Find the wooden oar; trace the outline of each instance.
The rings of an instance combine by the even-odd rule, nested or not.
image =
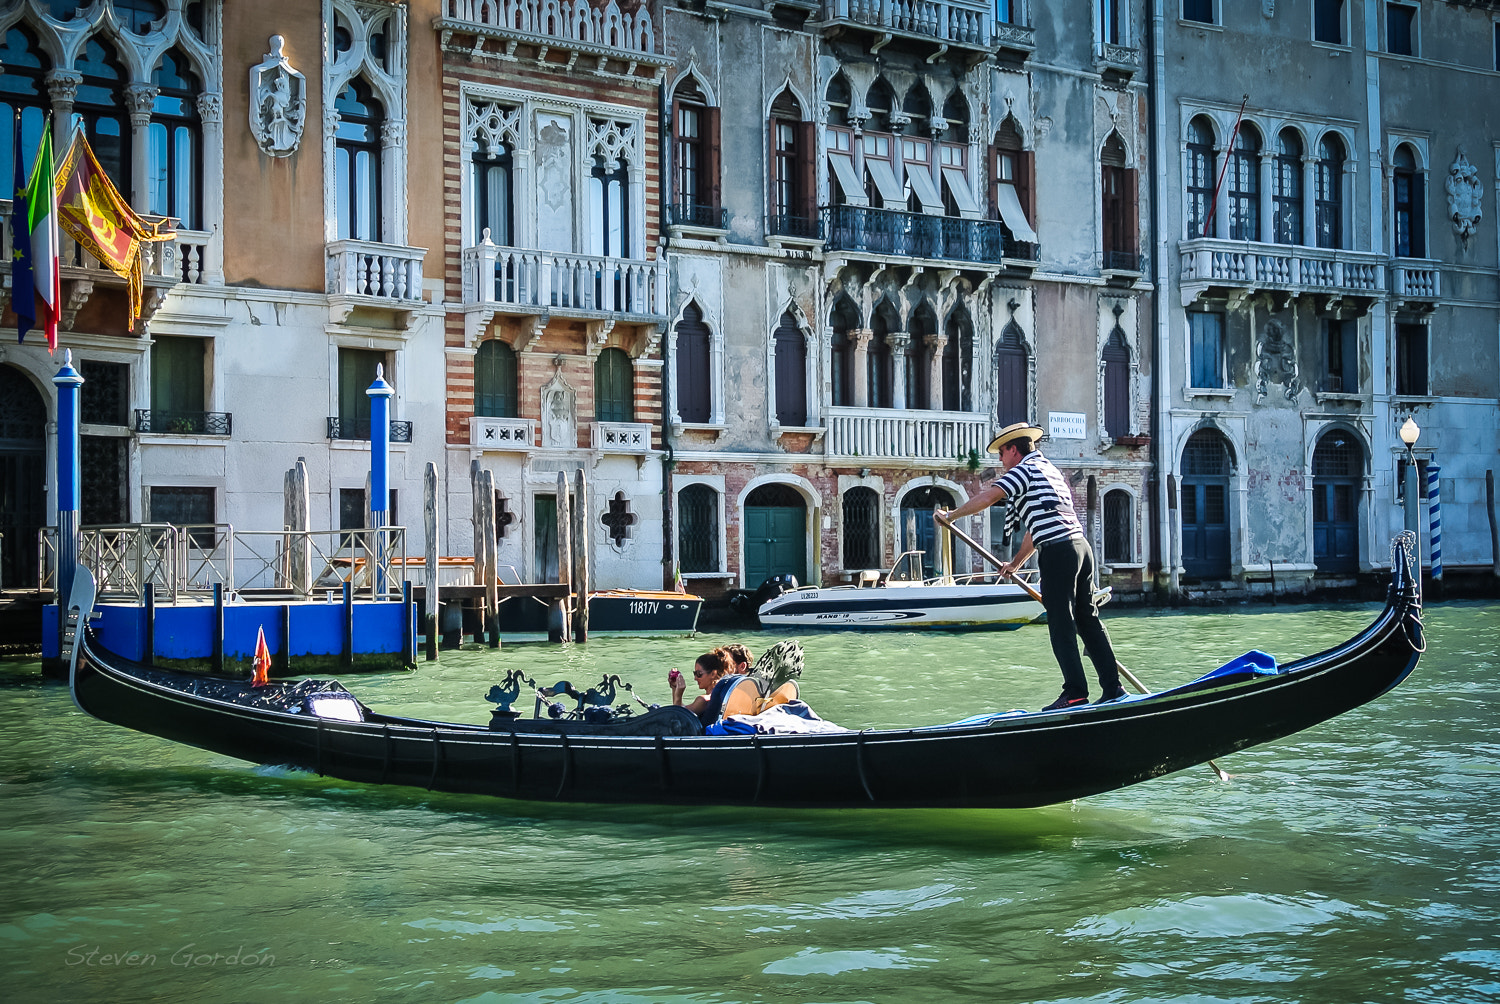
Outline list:
[[[982,557],[999,569],[1005,564],[961,529],[946,520],[938,520],[941,524],[976,551]],[[1118,673],[1143,695],[1149,695],[1153,692],[1116,659],[1115,667]],[[1039,591],[1013,573],[1009,573],[1007,577],[1024,591],[1036,602],[1042,603],[1042,597]],[[1229,781],[1230,775],[1210,759],[1207,764],[1216,774],[1221,781]]]

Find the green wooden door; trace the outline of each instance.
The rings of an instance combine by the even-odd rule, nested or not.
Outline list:
[[[744,587],[754,589],[772,575],[789,574],[796,576],[798,583],[806,583],[807,520],[805,506],[746,506],[744,519],[745,573]]]

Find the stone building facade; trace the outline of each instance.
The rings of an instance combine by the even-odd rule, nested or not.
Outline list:
[[[1163,472],[1158,530],[1169,580],[1192,589],[1262,590],[1341,582],[1389,563],[1389,538],[1404,525],[1397,498],[1405,453],[1397,431],[1409,416],[1423,429],[1415,455],[1422,471],[1439,464],[1445,562],[1488,565],[1491,558],[1484,479],[1495,466],[1500,378],[1497,243],[1486,190],[1500,183],[1500,54],[1495,5],[1327,0],[1255,4],[1155,0],[1154,16],[1161,85],[1154,93],[1164,197],[1158,205],[1155,279],[1164,294],[1156,332],[1160,355],[1158,462]]]
[[[932,509],[959,504],[987,482],[987,444],[996,427],[1025,419],[1051,432],[1048,451],[1067,472],[1113,582],[1128,591],[1147,583],[1149,471],[1150,306],[1139,237],[1147,147],[1145,83],[1135,42],[1143,26],[1123,8],[1107,27],[1087,1],[1033,19],[1019,4],[998,23],[989,5],[915,5],[915,16],[858,3],[733,5],[710,3],[666,8],[665,52],[675,60],[666,85],[672,132],[665,144],[672,302],[666,342],[673,561],[698,591],[756,587],[770,574],[835,584],[919,548],[933,567]],[[971,534],[1001,549],[999,512],[975,517]],[[959,570],[981,566],[960,547]]]

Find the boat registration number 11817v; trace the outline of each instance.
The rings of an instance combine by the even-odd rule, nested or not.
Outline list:
[[[653,615],[659,612],[660,606],[660,601],[650,601],[636,600],[630,602],[629,609],[631,614],[638,614]]]

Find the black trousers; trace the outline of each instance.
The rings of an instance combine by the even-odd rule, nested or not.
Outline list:
[[[1086,539],[1075,538],[1046,544],[1039,548],[1038,562],[1042,600],[1047,614],[1051,645],[1063,675],[1065,696],[1087,697],[1088,687],[1078,649],[1080,637],[1093,665],[1104,696],[1113,695],[1121,689],[1114,651],[1093,599],[1095,572],[1094,555]]]

